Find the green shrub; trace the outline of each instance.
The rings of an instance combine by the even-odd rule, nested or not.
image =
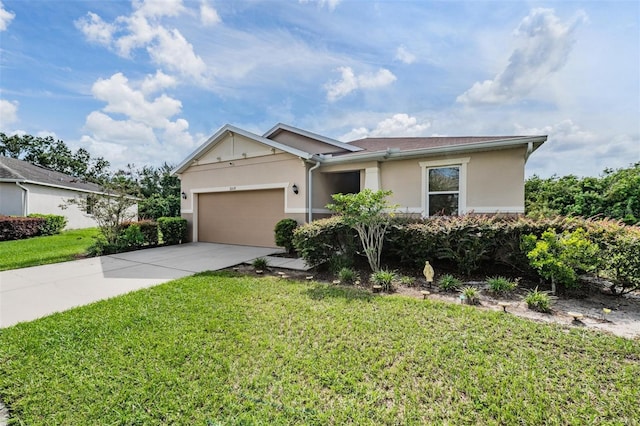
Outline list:
[[[314,221],[294,229],[293,244],[296,251],[308,264],[314,267],[328,262],[333,258],[337,256],[343,256],[351,260],[351,263],[357,249],[357,239],[354,230],[349,226],[343,222],[342,217],[336,216],[330,218]],[[336,273],[340,268],[332,270]]]
[[[137,224],[140,228],[140,230],[144,237],[144,244],[154,246],[158,244],[159,239],[158,232],[158,224],[151,220],[142,220],[137,222]]]
[[[613,294],[625,294],[640,289],[640,228],[635,227],[627,229],[625,233],[620,233],[614,236],[612,240],[607,242],[604,246],[603,254],[604,264],[604,275],[612,281],[612,285],[609,288]]]
[[[67,224],[67,220],[64,216],[51,214],[31,214],[27,217],[36,218],[40,218],[44,219],[44,223],[41,226],[39,235],[54,235],[60,233],[64,228]]]
[[[293,241],[293,236],[294,230],[298,227],[298,223],[294,219],[286,218],[279,221],[275,226],[274,233],[275,231],[275,242],[277,246],[285,248],[286,252],[291,254],[294,250]]]
[[[461,292],[462,296],[464,296],[465,303],[472,305],[475,305],[479,303],[479,292],[477,288],[470,286],[468,286],[463,288]]]
[[[415,279],[412,277],[403,275],[399,277],[399,283],[404,286],[409,287],[413,287],[415,284]]]
[[[168,245],[179,244],[187,240],[187,220],[179,217],[162,217],[157,220],[160,233],[163,243]]]
[[[268,261],[265,257],[261,257],[254,259],[252,262],[252,266],[253,266],[255,270],[263,270],[267,269],[268,265]]]
[[[487,283],[489,286],[490,290],[496,293],[507,293],[513,291],[517,287],[517,283],[506,278],[501,276],[492,277],[487,279]]]
[[[338,274],[338,279],[343,283],[345,283],[350,284],[355,282],[358,278],[357,274],[353,269],[346,267],[342,267],[344,268],[341,268]]]
[[[444,291],[455,291],[459,288],[462,283],[459,279],[450,274],[445,274],[436,282],[439,288]]]
[[[551,301],[550,297],[547,293],[539,291],[537,287],[535,289],[527,293],[524,300],[527,305],[529,309],[545,313],[551,312],[550,305],[551,305]]]
[[[87,255],[91,257],[107,255],[112,254],[119,252],[118,245],[112,243],[108,243],[106,239],[102,236],[100,236],[95,239],[95,241],[87,250]]]
[[[396,273],[392,271],[384,269],[380,270],[372,273],[370,278],[372,282],[376,285],[380,285],[383,291],[393,291],[393,282],[396,278]]]
[[[145,237],[141,230],[139,225],[132,223],[127,226],[119,235],[116,244],[119,251],[123,251],[137,249],[143,246],[145,242]]]

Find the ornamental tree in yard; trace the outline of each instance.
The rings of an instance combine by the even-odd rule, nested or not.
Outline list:
[[[542,277],[551,281],[552,293],[556,293],[557,284],[569,286],[575,285],[578,278],[578,273],[593,271],[599,266],[599,246],[588,240],[586,230],[579,228],[572,232],[567,232],[557,235],[554,229],[550,228],[542,234],[540,240],[534,235],[528,235],[523,238],[523,247],[527,253],[530,264]]]
[[[391,206],[385,198],[391,195],[391,191],[373,191],[368,188],[356,194],[336,194],[332,196],[334,203],[325,206],[341,215],[347,225],[355,229],[361,241],[367,259],[372,271],[376,272],[380,270],[380,263],[385,234],[391,220],[391,216],[385,212],[396,208],[395,204]]]

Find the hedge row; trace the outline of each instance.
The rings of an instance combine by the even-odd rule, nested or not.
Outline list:
[[[179,244],[186,240],[187,226],[187,220],[179,217],[160,217],[157,222],[150,220],[132,221],[123,223],[120,228],[118,237],[115,244],[109,244],[104,238],[100,238],[89,248],[89,255],[96,256],[105,255],[134,250],[146,247],[150,247],[157,246],[161,240],[163,244],[168,245]]]
[[[0,241],[24,239],[44,235],[51,235],[59,233],[66,225],[67,221],[65,216],[34,214],[27,217],[0,216]]]
[[[640,252],[640,228],[626,225],[618,221],[560,217],[549,219],[510,218],[491,216],[468,215],[456,217],[439,217],[423,219],[412,219],[394,218],[386,234],[383,256],[383,265],[392,263],[414,268],[424,265],[425,260],[451,263],[462,274],[469,275],[484,266],[500,264],[518,273],[535,273],[529,266],[527,255],[521,244],[523,236],[531,234],[539,237],[550,228],[559,234],[581,228],[587,231],[588,238],[599,246],[602,260],[600,268],[620,278],[626,285],[640,287],[640,256],[634,255]],[[310,265],[317,265],[331,261],[336,255],[349,256],[361,252],[355,232],[344,224],[339,215],[330,218],[316,221],[295,229],[293,241],[296,250]]]

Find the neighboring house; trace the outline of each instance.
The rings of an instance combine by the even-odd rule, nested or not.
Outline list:
[[[67,218],[67,229],[75,229],[93,227],[97,225],[92,216],[77,205],[71,204],[66,209],[60,208],[67,200],[82,197],[86,197],[102,193],[99,185],[82,181],[77,178],[41,167],[22,160],[0,156],[0,215],[21,216],[26,216],[33,213],[62,215]]]
[[[190,155],[173,171],[181,179],[182,195],[181,213],[190,223],[190,236],[193,241],[218,242],[243,245],[274,246],[274,226],[281,218],[290,217],[302,223],[331,214],[325,207],[334,193],[356,193],[365,188],[391,190],[390,203],[399,205],[399,212],[427,217],[438,214],[524,214],[524,169],[528,157],[547,140],[547,136],[435,137],[367,138],[345,143],[286,125],[279,124],[261,136],[227,124]]]

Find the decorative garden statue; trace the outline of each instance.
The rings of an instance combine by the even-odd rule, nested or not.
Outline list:
[[[426,279],[428,285],[430,288],[433,281],[434,275],[434,270],[432,266],[430,265],[429,261],[426,261],[423,273]]]

